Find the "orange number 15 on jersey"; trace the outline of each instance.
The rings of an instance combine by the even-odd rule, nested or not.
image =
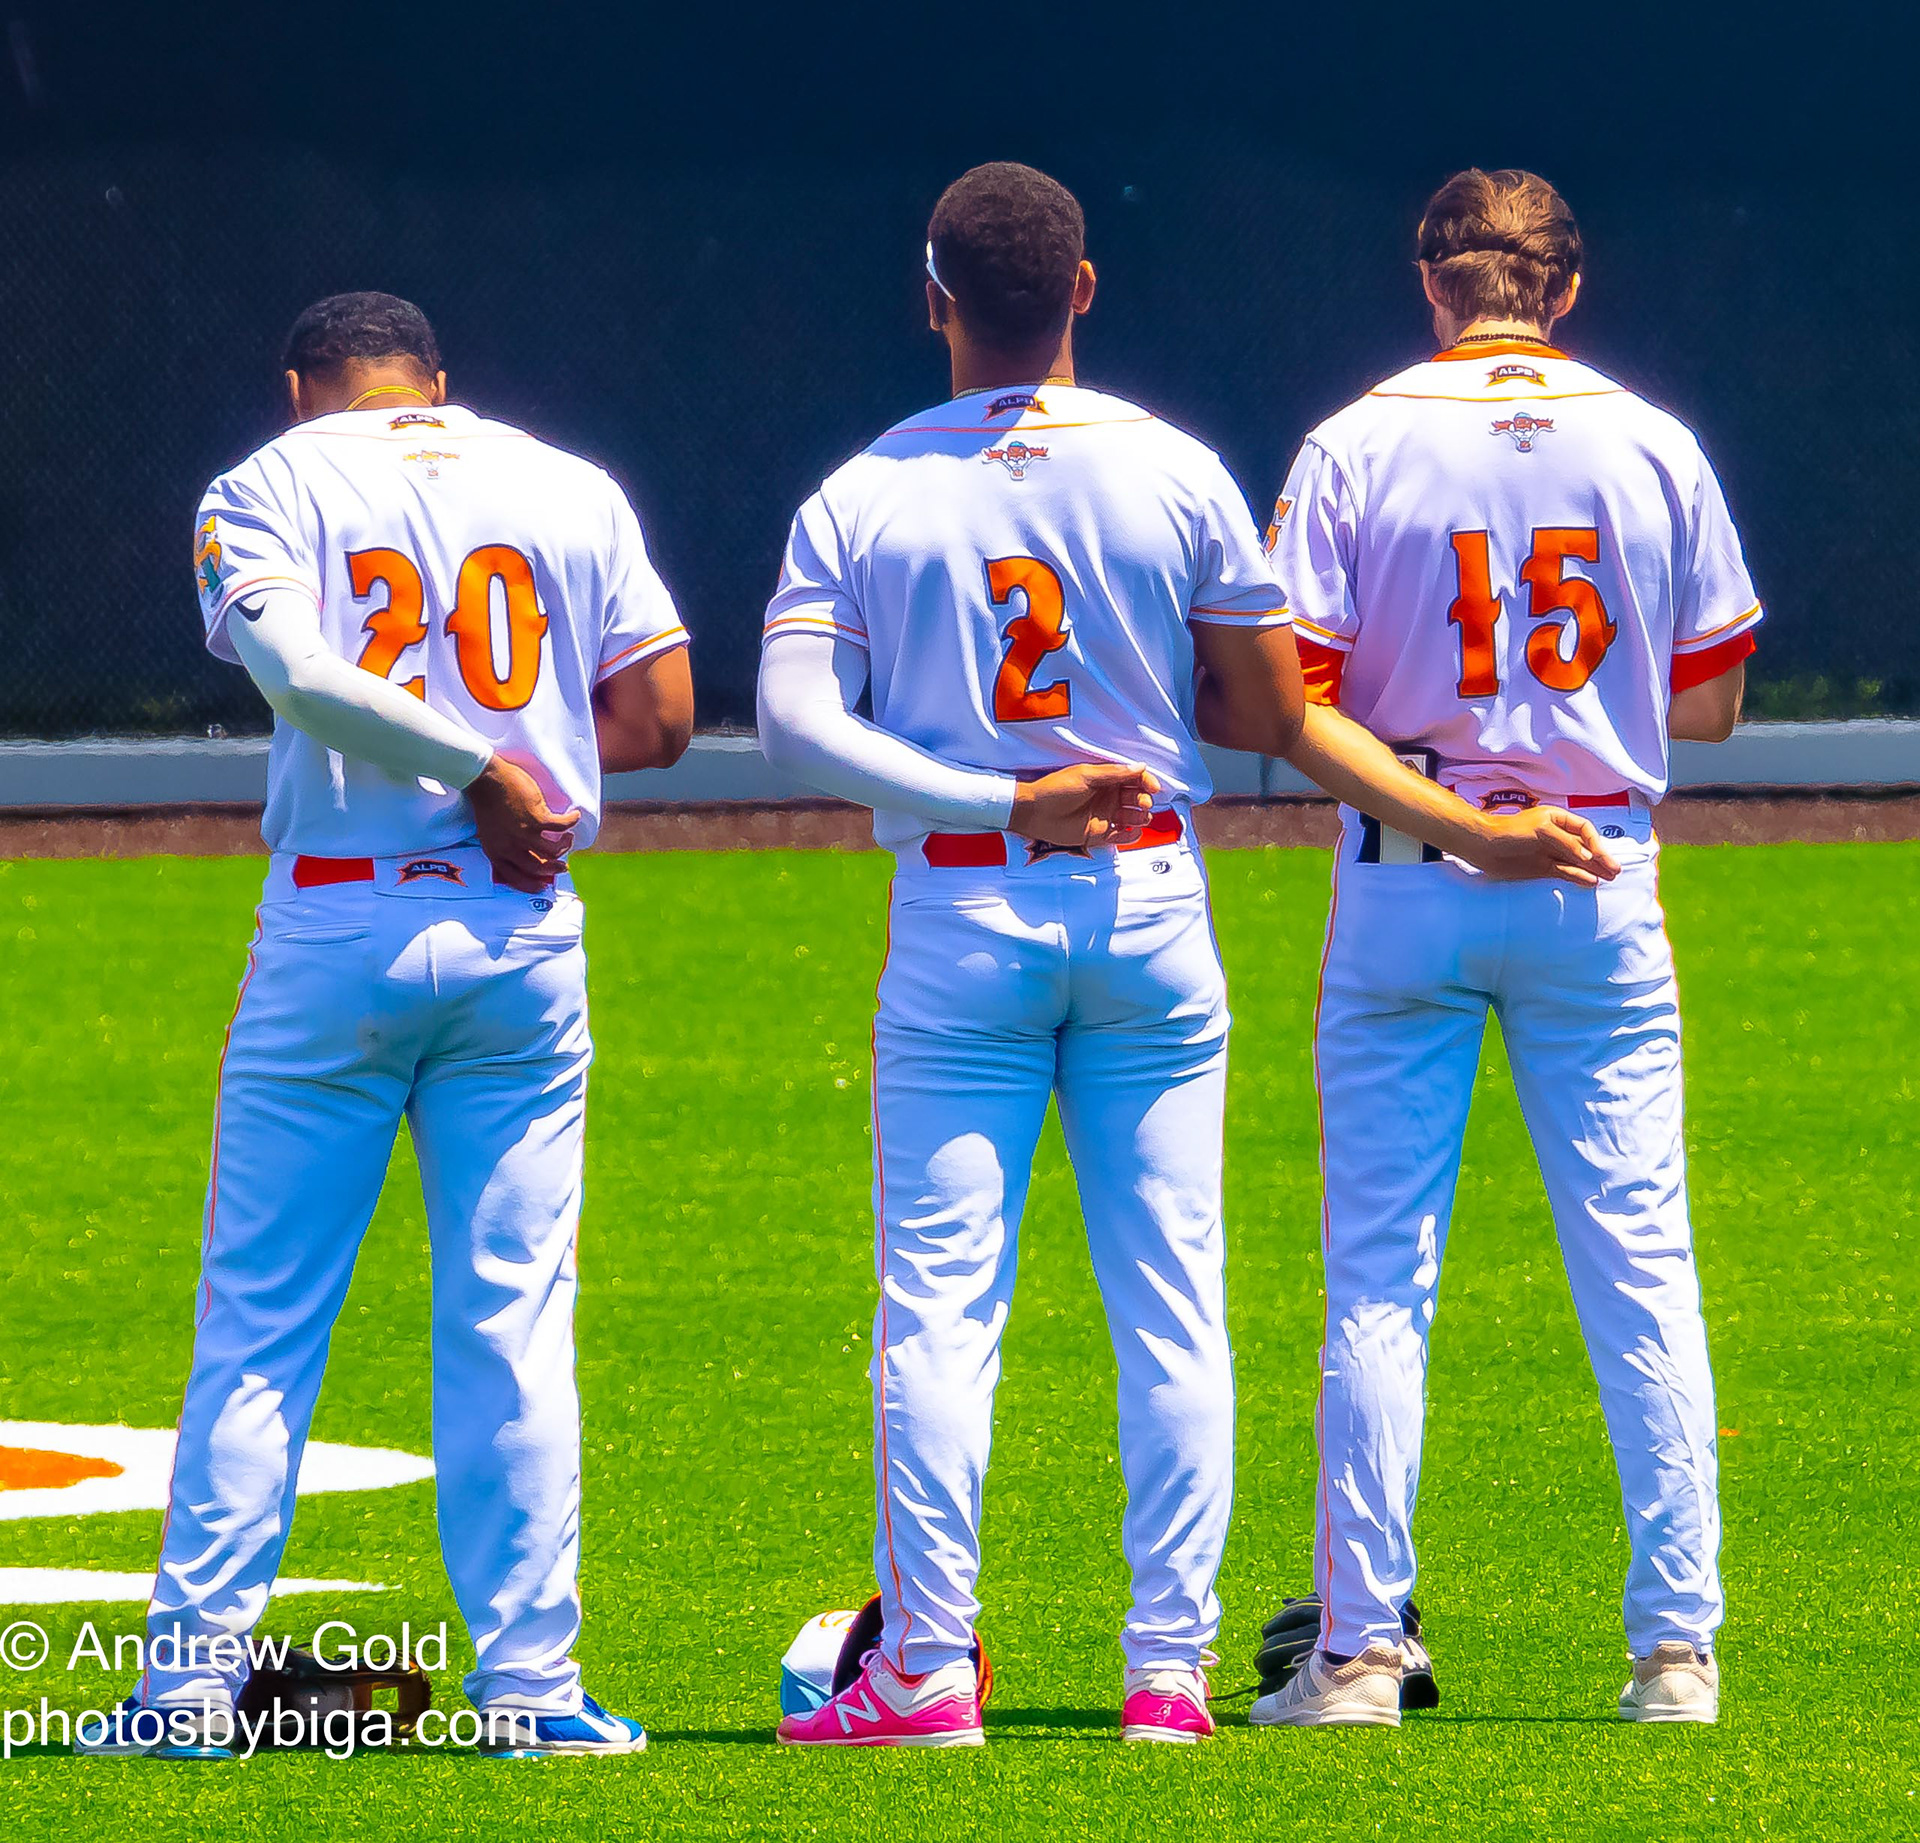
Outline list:
[[[1596,585],[1586,577],[1565,575],[1567,559],[1597,560],[1598,532],[1590,528],[1541,528],[1534,530],[1532,550],[1520,573],[1528,589],[1528,618],[1536,622],[1526,640],[1525,657],[1533,676],[1550,690],[1571,693],[1587,685],[1618,633]],[[1492,594],[1487,531],[1454,532],[1449,538],[1456,560],[1457,594],[1448,611],[1448,621],[1460,629],[1461,671],[1457,689],[1462,698],[1492,697],[1501,690],[1494,640],[1502,603]],[[1570,656],[1565,650],[1570,616],[1573,642]]]

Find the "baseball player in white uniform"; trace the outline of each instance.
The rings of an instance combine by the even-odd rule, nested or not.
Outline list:
[[[1416,1578],[1411,1526],[1418,1483],[1428,1339],[1486,1015],[1497,1015],[1549,1198],[1618,1465],[1631,1549],[1623,1609],[1633,1665],[1619,1711],[1634,1720],[1713,1721],[1719,1692],[1712,1642],[1721,1617],[1714,1397],[1685,1190],[1679,1012],[1649,809],[1668,788],[1670,737],[1721,740],[1732,728],[1760,610],[1720,487],[1696,439],[1680,421],[1548,343],[1579,290],[1580,238],[1563,200],[1534,175],[1469,171],[1436,193],[1420,230],[1419,260],[1442,351],[1379,385],[1308,436],[1276,510],[1272,557],[1292,601],[1309,688],[1490,810],[1553,800],[1598,824],[1620,874],[1590,891],[1540,883],[1497,885],[1350,809],[1338,854],[1315,1037],[1324,1144],[1326,1301],[1315,1571],[1324,1606],[1321,1647],[1286,1687],[1255,1705],[1254,1722],[1397,1724],[1401,1609]]]
[[[487,1747],[517,1754],[634,1751],[645,1733],[584,1696],[572,1649],[579,1627],[580,1434],[572,1333],[589,1040],[581,907],[564,864],[594,837],[604,769],[669,764],[692,727],[685,634],[620,487],[592,464],[448,402],[435,337],[416,307],[363,293],[321,301],[294,325],[286,362],[295,426],[211,484],[201,507],[194,567],[210,650],[248,669],[276,712],[263,831],[271,856],[258,923],[221,1063],[192,1366],[149,1624],[149,1668],[102,1745],[89,1751],[220,1755],[245,1668],[232,1654],[264,1612],[294,1511],[294,1489],[330,1337],[404,1117],[420,1162],[432,1245],[434,1445],[444,1560],[478,1656],[466,1690],[487,1717]]]
[[[1301,687],[1286,611],[1241,493],[1213,452],[1139,407],[1074,383],[1070,322],[1093,298],[1081,211],[1069,192],[1031,168],[995,162],[958,179],[936,207],[928,247],[928,311],[950,348],[955,398],[898,424],[834,474],[798,513],[767,622],[760,688],[761,741],[770,758],[828,792],[869,805],[898,863],[874,1036],[876,1559],[885,1630],[858,1680],[823,1707],[781,1723],[787,1744],[956,1746],[983,1740],[973,1662],[979,1520],[995,1387],[1030,1164],[1050,1100],[1057,1098],[1115,1349],[1133,1603],[1124,1628],[1126,1738],[1189,1743],[1211,1732],[1202,1662],[1219,1620],[1214,1588],[1231,1502],[1233,1381],[1223,1310],[1221,1134],[1229,1014],[1190,812],[1211,792],[1198,740],[1284,753],[1301,734]],[[1550,824],[1509,835],[1408,771],[1354,724],[1323,754],[1403,821],[1439,837],[1516,846],[1533,869],[1585,850]]]

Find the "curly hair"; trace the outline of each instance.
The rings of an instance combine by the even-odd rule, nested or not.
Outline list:
[[[1085,219],[1078,201],[1063,185],[1033,168],[1013,162],[993,162],[970,169],[947,188],[934,209],[928,232],[940,285],[949,292],[969,333],[991,350],[1022,353],[1060,335],[1071,318],[1073,289],[1085,246]]]
[[[428,377],[442,370],[442,356],[432,327],[419,307],[400,298],[379,292],[351,292],[321,299],[303,311],[290,329],[284,349],[283,368],[303,376],[334,374],[352,360],[411,359]]]
[[[1462,320],[1494,316],[1544,325],[1584,262],[1582,238],[1569,206],[1549,182],[1531,173],[1511,168],[1488,172],[1474,167],[1453,176],[1430,198],[1417,233],[1417,255],[1430,266],[1433,289],[1448,309]]]

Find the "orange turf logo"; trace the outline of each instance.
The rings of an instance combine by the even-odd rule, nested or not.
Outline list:
[[[33,1448],[0,1446],[0,1492],[20,1490],[61,1490],[89,1479],[120,1477],[125,1469],[113,1461],[80,1454]]]
[[[176,1438],[174,1429],[0,1420],[0,1525],[36,1519],[74,1520],[102,1514],[162,1511],[167,1507],[173,1475]],[[129,1572],[96,1566],[11,1565],[0,1550],[0,1606],[144,1602],[153,1590],[151,1569]],[[295,1487],[302,1497],[318,1492],[365,1491],[416,1483],[434,1477],[432,1460],[395,1450],[308,1441]],[[386,1591],[377,1581],[283,1579],[275,1585],[275,1593]]]

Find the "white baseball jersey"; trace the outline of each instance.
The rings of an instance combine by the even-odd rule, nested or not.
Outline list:
[[[1268,534],[1276,571],[1289,596],[1304,656],[1324,695],[1385,740],[1435,750],[1443,779],[1469,798],[1514,788],[1545,798],[1635,791],[1656,801],[1669,784],[1669,692],[1718,675],[1748,655],[1761,612],[1719,483],[1691,431],[1669,414],[1552,347],[1520,341],[1456,348],[1389,379],[1312,431],[1297,459]]]
[[[688,640],[667,590],[650,563],[638,521],[620,488],[597,466],[462,407],[343,411],[295,426],[211,484],[200,508],[194,568],[210,651],[235,659],[225,628],[234,604],[251,589],[296,588],[315,598],[327,643],[343,657],[404,687],[535,773],[555,810],[579,807],[578,844],[590,844],[600,819],[601,782],[591,690],[604,677]],[[474,839],[471,807],[459,793],[340,756],[283,721],[274,725],[263,833],[271,850],[343,857],[380,856],[456,846]]]
[[[1212,791],[1194,733],[1193,622],[1284,626],[1286,607],[1240,490],[1212,450],[1133,404],[1087,388],[1048,385],[971,393],[903,421],[834,473],[796,515],[766,630],[835,631],[868,650],[874,723],[956,765],[1007,772],[1046,771],[1091,760],[1135,761],[1155,771],[1172,799],[1201,803]],[[926,832],[926,823],[904,813],[878,812],[875,838],[897,848]]]

